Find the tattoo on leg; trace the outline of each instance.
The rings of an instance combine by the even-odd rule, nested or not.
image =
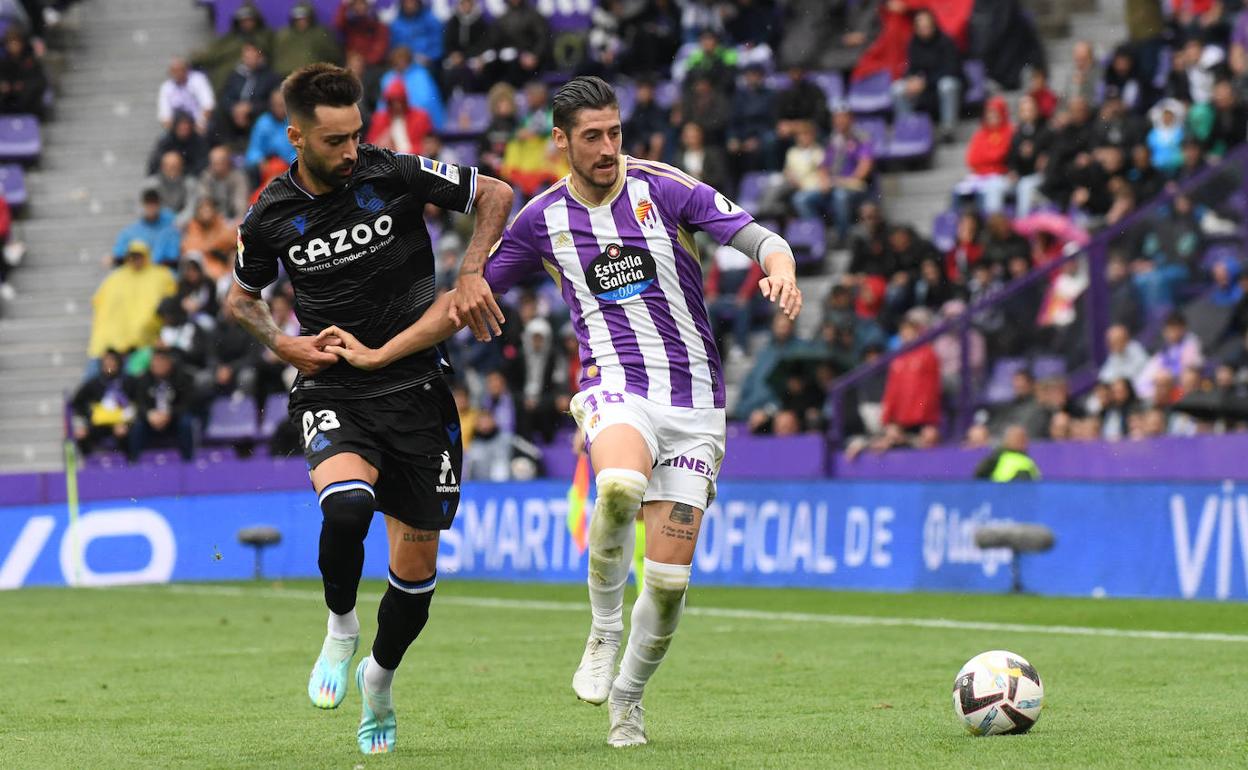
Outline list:
[[[695,519],[694,508],[688,504],[680,503],[675,503],[670,514],[670,520],[676,524],[687,525],[693,524]]]
[[[401,539],[405,542],[428,542],[438,539],[438,534],[434,532],[404,532]]]
[[[660,535],[673,539],[691,542],[695,540],[696,532],[690,529],[675,527],[665,523],[660,526]]]

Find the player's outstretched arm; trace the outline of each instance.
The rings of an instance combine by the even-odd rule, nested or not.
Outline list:
[[[290,336],[282,333],[272,316],[268,305],[258,292],[246,290],[236,282],[232,285],[226,300],[240,325],[275,354],[305,375],[311,376],[336,363],[339,357],[321,350],[325,344],[310,336]],[[328,342],[337,342],[335,338]]]
[[[449,310],[451,320],[460,327],[467,325],[478,340],[487,341],[501,333],[501,325],[505,319],[483,274],[485,262],[491,248],[500,239],[514,200],[514,193],[509,185],[495,178],[482,176],[478,178],[477,195],[474,205],[477,215],[472,237],[465,252],[456,284],[456,291]]]
[[[740,229],[730,240],[730,245],[748,255],[760,263],[766,276],[758,284],[764,297],[774,303],[778,303],[782,312],[791,319],[796,319],[802,305],[802,296],[796,282],[796,266],[791,247],[782,237],[755,222],[750,222]]]
[[[416,352],[430,348],[448,338],[464,325],[451,320],[449,313],[456,291],[452,290],[440,296],[418,320],[377,349],[367,347],[351,334],[334,326],[324,329],[316,338],[318,342],[326,340],[324,351],[339,356],[353,366],[363,370],[372,370],[381,368]]]

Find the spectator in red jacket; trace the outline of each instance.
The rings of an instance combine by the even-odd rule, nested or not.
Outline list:
[[[354,52],[361,54],[369,67],[376,67],[383,64],[389,47],[389,27],[381,21],[368,0],[344,0],[337,13],[334,24],[342,39],[344,52],[348,55]]]
[[[938,438],[938,428],[941,418],[941,379],[939,362],[931,345],[927,344],[901,355],[890,364],[882,403],[882,422],[885,427],[885,449],[918,439],[921,444],[930,445]],[[929,323],[930,313],[920,308],[907,313],[900,326],[900,337],[903,345],[909,344],[925,331]]]
[[[981,198],[983,209],[989,214],[1002,210],[1005,195],[1010,186],[1007,162],[1013,134],[1013,128],[1009,121],[1008,107],[1003,99],[994,96],[986,105],[981,125],[972,138],[967,150],[966,160],[971,174],[956,188],[959,194],[975,193]]]
[[[425,137],[432,131],[432,122],[427,112],[422,109],[408,106],[407,91],[402,80],[395,78],[384,90],[385,107],[374,114],[367,135],[368,143],[403,153],[422,154]]]

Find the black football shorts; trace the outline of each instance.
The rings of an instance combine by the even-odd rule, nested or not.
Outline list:
[[[450,529],[459,504],[463,451],[458,412],[448,385],[442,378],[386,395],[355,400],[318,398],[315,394],[296,392],[290,402],[289,415],[299,434],[310,471],[328,458],[341,453],[356,453],[380,471],[374,487],[378,510],[416,529],[437,530]]]

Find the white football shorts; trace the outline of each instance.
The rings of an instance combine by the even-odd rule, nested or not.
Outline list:
[[[636,394],[595,386],[574,395],[569,409],[591,445],[606,428],[619,424],[629,425],[640,433],[650,452],[654,467],[643,501],[670,501],[684,503],[705,511],[716,495],[716,481],[724,454],[726,430],[726,414],[723,408],[694,408],[663,405]]]

